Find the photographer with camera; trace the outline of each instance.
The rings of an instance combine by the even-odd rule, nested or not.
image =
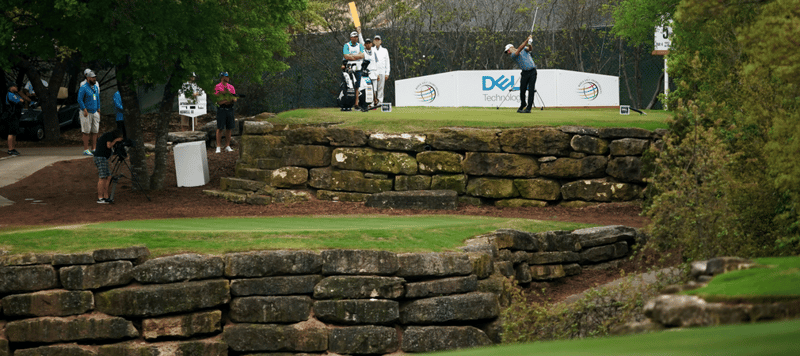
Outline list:
[[[109,168],[109,160],[113,152],[124,158],[128,155],[123,144],[123,133],[118,128],[103,134],[98,138],[94,155],[94,162],[98,169],[99,179],[97,185],[97,191],[98,195],[97,204],[103,204],[114,203],[109,197],[109,188],[111,180],[111,172]]]

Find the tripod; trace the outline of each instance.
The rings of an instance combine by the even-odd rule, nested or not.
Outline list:
[[[543,110],[545,106],[545,104],[541,96],[538,91],[539,90],[534,90],[530,95],[534,97],[533,104],[534,109],[535,107],[535,99],[534,95],[538,96],[539,100],[541,101],[542,105],[539,110]],[[513,86],[509,91],[509,92],[501,103],[497,108],[499,110],[500,106],[504,103],[510,94],[512,92],[520,90],[518,89],[513,89]]]
[[[134,183],[139,190],[144,194],[148,201],[151,201],[151,199],[141,186],[138,181],[130,166],[122,155],[115,153],[111,159],[111,161],[114,165],[112,172],[112,179],[111,177],[112,186],[109,198],[112,201],[114,201],[115,190],[118,182],[120,178],[126,178]],[[123,165],[127,167],[129,174],[130,172],[131,177],[128,177],[123,174],[119,172]]]

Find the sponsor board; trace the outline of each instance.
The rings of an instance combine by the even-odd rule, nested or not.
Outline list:
[[[396,106],[468,107],[505,107],[514,108],[520,106],[520,82],[521,76],[519,70],[494,70],[490,71],[457,71],[400,80],[396,81]],[[534,106],[557,107],[606,107],[619,105],[619,77],[562,70],[537,70],[536,91]]]

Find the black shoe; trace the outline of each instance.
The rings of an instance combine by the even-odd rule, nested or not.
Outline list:
[[[523,109],[521,108],[517,110],[517,113],[523,113]]]
[[[531,109],[526,108],[526,109],[521,112],[523,113],[531,113]]]
[[[99,198],[97,201],[98,204],[108,204],[108,202],[103,198]]]
[[[8,154],[11,155],[15,155],[13,156],[20,155],[20,153],[15,149],[11,149],[13,150],[8,150]]]
[[[104,198],[103,200],[108,204],[113,204],[114,202],[115,201],[109,198]]]

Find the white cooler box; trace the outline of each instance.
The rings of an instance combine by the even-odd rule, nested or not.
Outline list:
[[[178,144],[173,147],[177,182],[177,187],[191,187],[202,186],[210,182],[207,156],[206,145],[204,141],[197,141]]]

